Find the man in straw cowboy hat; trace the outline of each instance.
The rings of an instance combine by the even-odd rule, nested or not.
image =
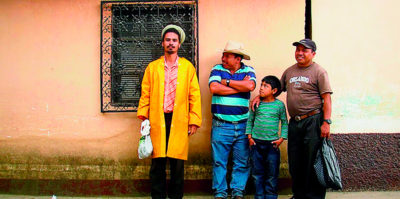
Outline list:
[[[197,130],[201,125],[201,102],[199,86],[195,68],[189,61],[184,58],[178,56],[178,50],[185,39],[185,34],[182,28],[172,24],[166,26],[162,31],[162,46],[164,50],[164,55],[149,64],[146,69],[143,77],[141,95],[137,112],[137,117],[143,120],[149,119],[151,128],[150,133],[153,145],[152,163],[150,171],[151,189],[151,194],[152,198],[168,198],[174,199],[183,197],[184,173],[184,160],[187,160],[188,155],[189,137],[195,134]],[[166,188],[166,165],[167,159],[170,163],[170,169],[171,179],[167,192]]]
[[[226,177],[228,160],[229,155],[232,150],[232,160],[233,164],[232,179],[230,183],[230,187],[232,191],[232,198],[243,198],[244,191],[249,174],[248,160],[249,154],[249,148],[247,136],[245,135],[246,123],[249,113],[248,105],[250,97],[250,91],[255,90],[256,80],[255,72],[253,68],[242,63],[242,59],[250,60],[250,57],[243,47],[243,44],[233,41],[229,41],[226,45],[222,57],[222,64],[215,65],[212,69],[209,79],[209,85],[212,95],[212,112],[213,116],[212,129],[212,137],[211,139],[213,159],[213,188],[215,198],[226,198],[228,189]]]

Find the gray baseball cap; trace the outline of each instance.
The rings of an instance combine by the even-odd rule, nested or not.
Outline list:
[[[307,39],[303,39],[298,42],[294,42],[293,45],[294,46],[302,45],[307,48],[309,49],[313,49],[311,50],[316,51],[316,46],[315,42],[310,39],[306,38]]]

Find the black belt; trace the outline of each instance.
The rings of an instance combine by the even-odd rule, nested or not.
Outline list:
[[[307,118],[308,117],[315,115],[321,112],[320,109],[315,109],[317,110],[314,110],[306,114],[302,115],[298,115],[293,118],[297,121],[297,122]]]
[[[247,122],[247,119],[242,120],[238,121],[229,121],[223,120],[217,117],[213,116],[213,119],[221,122],[233,124],[237,124],[245,122]]]

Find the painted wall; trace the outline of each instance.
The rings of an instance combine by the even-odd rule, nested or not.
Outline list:
[[[40,187],[49,187],[49,180],[61,180],[60,190],[68,186],[69,191],[88,190],[82,194],[133,194],[147,186],[131,180],[147,179],[149,160],[137,160],[137,144],[139,137],[139,121],[134,113],[100,113],[100,0],[19,1],[3,0],[0,6],[0,134],[0,184],[0,191],[14,191],[20,193],[45,193]],[[396,10],[400,5],[396,0],[372,1],[341,1],[313,1],[313,38],[317,43],[318,48],[315,60],[327,69],[334,92],[333,99],[332,133],[342,167],[345,188],[349,190],[376,189],[389,189],[396,190],[400,189],[399,156],[399,90],[400,80],[395,76],[400,72],[397,46],[400,42],[396,19],[400,17]],[[186,168],[186,179],[193,180],[210,179],[210,139],[211,117],[210,108],[211,96],[208,90],[208,79],[210,68],[220,62],[222,50],[229,39],[243,42],[252,59],[244,62],[256,68],[258,81],[256,91],[251,94],[256,96],[262,76],[273,74],[279,77],[286,68],[295,62],[293,42],[304,37],[304,0],[199,0],[199,58],[200,62],[199,77],[201,87],[204,119],[200,131],[190,140],[190,155]],[[287,157],[282,155],[281,178],[287,178]],[[286,154],[286,144],[281,147],[282,154]],[[357,140],[356,146],[348,140]],[[29,192],[35,186],[38,192]],[[278,98],[285,100],[285,93]],[[209,187],[209,180],[204,187]]]
[[[62,0],[56,1],[42,0],[34,1],[24,0],[18,1],[4,0],[0,6],[0,92],[0,180],[14,179],[120,180],[147,179],[150,160],[137,160],[137,149],[140,122],[136,117],[136,113],[100,113],[100,0]],[[222,50],[229,39],[236,40],[244,43],[251,56],[252,60],[246,63],[251,65],[257,70],[258,84],[263,76],[271,74],[280,76],[284,69],[294,62],[291,42],[302,38],[304,34],[304,9],[305,5],[303,0],[223,0],[216,1],[200,0],[198,5],[199,13],[199,46],[200,70],[199,74],[202,96],[204,123],[198,134],[192,137],[190,143],[190,158],[187,165],[187,179],[210,179],[210,139],[211,117],[210,108],[211,96],[208,89],[208,78],[211,67],[220,62]],[[283,165],[283,177],[288,177],[287,165]]]
[[[203,104],[204,104],[203,111],[205,128],[202,127],[200,139],[204,139],[202,146],[209,141],[212,118],[211,111],[211,96],[208,86],[208,79],[211,68],[215,65],[221,63],[222,52],[228,40],[233,40],[241,42],[244,44],[251,57],[251,61],[243,60],[244,63],[255,68],[257,79],[257,85],[255,91],[251,93],[253,96],[258,95],[259,86],[263,77],[267,75],[275,75],[280,77],[284,69],[288,66],[294,63],[294,50],[290,42],[298,39],[304,37],[304,9],[305,5],[303,1],[264,1],[266,0],[246,1],[235,0],[233,1],[199,1],[199,7],[200,75],[200,80]],[[285,95],[281,95],[279,99],[285,99]],[[210,147],[206,144],[207,154]],[[204,147],[200,147],[199,152],[203,151]],[[281,148],[285,151],[285,146]]]
[[[55,161],[57,157],[83,157],[113,159],[130,159],[135,154],[137,138],[137,121],[134,113],[114,114],[100,114],[99,48],[100,6],[100,1],[42,1],[3,1],[0,7],[0,41],[2,45],[0,49],[1,72],[0,101],[0,136],[1,142],[0,147],[3,154],[7,153],[19,161],[26,161],[26,155],[33,159],[49,158],[49,161]]]
[[[333,112],[332,117],[334,122],[330,130],[334,133],[333,139],[341,167],[343,184],[346,190],[400,190],[400,147],[399,143],[400,137],[400,79],[398,75],[400,71],[400,59],[398,47],[400,43],[400,29],[398,25],[400,1],[392,0],[375,1],[371,0],[364,1],[360,0],[348,1],[341,0],[337,1],[312,1],[313,39],[318,43],[317,55],[315,60],[328,70],[334,92],[332,96],[333,104]]]
[[[396,10],[400,5],[400,1],[392,0],[375,1],[371,0],[366,1],[360,0],[350,1],[341,0],[337,1],[312,1],[313,38],[317,43],[318,50],[315,60],[328,70],[334,92],[333,99],[333,119],[332,132],[337,133],[400,133],[400,79],[398,75],[400,71],[400,59],[398,47],[400,43],[400,29],[397,21],[400,17],[400,13]]]

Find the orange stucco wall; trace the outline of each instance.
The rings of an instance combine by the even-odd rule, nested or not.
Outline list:
[[[3,1],[1,7],[1,25],[0,40],[3,45],[0,49],[1,74],[0,135],[2,151],[20,154],[32,153],[41,156],[61,156],[65,155],[80,156],[105,156],[111,158],[123,158],[130,157],[134,150],[132,143],[138,139],[134,134],[135,126],[135,114],[100,114],[99,49],[100,5],[98,1]]]
[[[227,41],[230,40],[240,41],[244,44],[251,57],[250,61],[242,61],[246,64],[256,68],[257,84],[255,91],[251,95],[257,95],[259,86],[263,77],[271,74],[280,77],[284,69],[294,62],[293,48],[290,43],[304,36],[304,1],[266,1],[262,0],[252,1],[199,1],[199,8],[200,74],[200,80],[204,106],[203,109],[205,128],[201,136],[204,141],[202,147],[209,141],[209,132],[212,118],[210,110],[211,108],[211,95],[208,89],[208,82],[209,72],[214,65],[221,63],[221,55]],[[284,99],[284,94],[278,98]]]
[[[135,113],[100,113],[100,0],[60,0],[56,1],[44,0],[31,1],[27,0],[4,0],[0,6],[0,125],[0,163],[51,164],[101,164],[105,161],[137,161],[137,147],[140,123]],[[243,42],[253,60],[245,62],[254,67],[257,72],[258,84],[263,76],[271,74],[279,76],[287,66],[294,63],[292,41],[301,39],[304,35],[304,0],[199,0],[199,59],[200,63],[199,76],[202,95],[204,123],[199,132],[190,139],[190,155],[210,158],[210,139],[211,117],[210,108],[211,96],[208,90],[208,77],[210,69],[220,61],[221,51],[229,39]],[[13,177],[5,174],[2,178]],[[148,163],[148,159],[139,163]],[[120,178],[114,175],[109,178]],[[36,177],[45,178],[50,176]]]

